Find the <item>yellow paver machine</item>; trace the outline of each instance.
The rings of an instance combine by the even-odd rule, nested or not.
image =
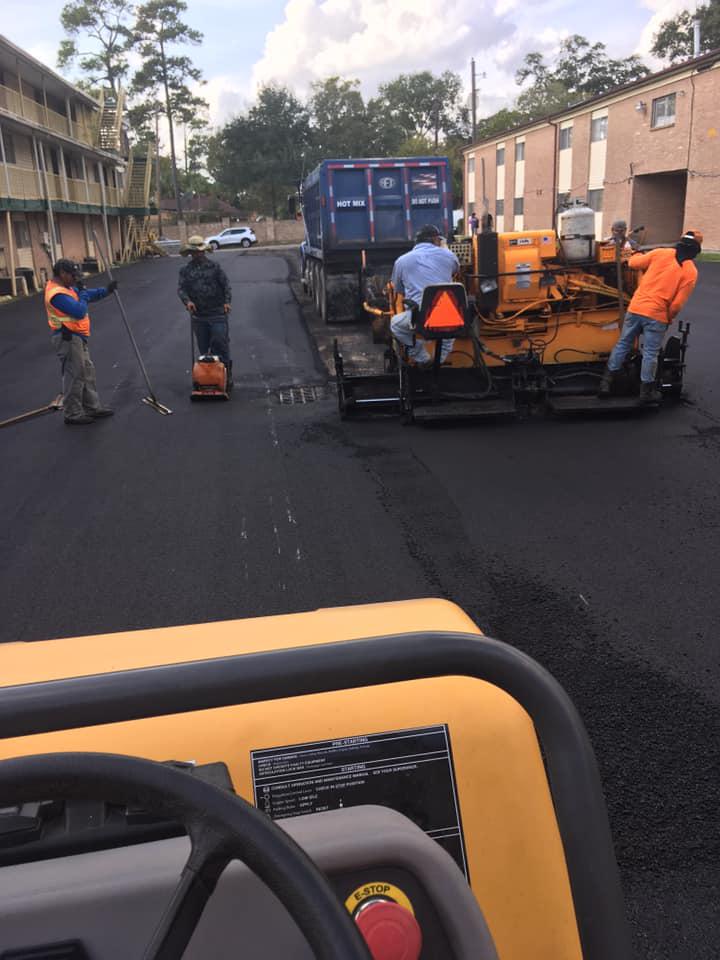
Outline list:
[[[0,654],[0,957],[64,960],[266,960],[530,960],[629,960],[631,953],[619,879],[597,765],[581,720],[565,692],[543,668],[519,650],[485,637],[459,608],[444,600],[421,600],[5,646]]]
[[[399,411],[405,422],[451,418],[528,415],[537,409],[559,414],[582,413],[606,414],[637,409],[642,345],[638,343],[607,399],[598,399],[597,392],[605,363],[618,338],[627,304],[637,285],[637,274],[627,266],[630,253],[613,244],[595,243],[593,236],[564,236],[561,242],[554,230],[533,230],[507,233],[481,233],[451,245],[461,264],[455,284],[425,289],[421,305],[402,300],[383,278],[369,277],[365,310],[372,320],[374,339],[386,343],[385,369],[376,375],[353,375],[336,343],[335,362],[340,416],[377,412]],[[681,396],[689,327],[681,322],[678,333],[667,338],[657,366],[657,385],[665,399]],[[390,319],[405,308],[413,310],[416,338],[425,340],[434,363],[420,367],[408,359],[407,350],[392,338]],[[436,347],[441,340],[453,340],[453,349],[444,361]]]

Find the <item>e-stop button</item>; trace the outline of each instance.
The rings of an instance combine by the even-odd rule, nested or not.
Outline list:
[[[355,917],[355,921],[366,942],[374,960],[419,960],[422,943],[422,934],[419,924],[411,912],[398,904],[387,901],[376,900],[358,911]]]

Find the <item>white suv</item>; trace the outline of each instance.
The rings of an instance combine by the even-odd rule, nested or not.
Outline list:
[[[253,231],[247,227],[236,227],[234,228],[229,228],[214,236],[205,238],[205,243],[209,245],[213,251],[221,247],[236,245],[246,248],[257,243],[257,238]]]

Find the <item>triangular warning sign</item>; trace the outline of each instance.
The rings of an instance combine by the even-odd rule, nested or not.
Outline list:
[[[437,294],[426,316],[424,327],[429,330],[454,329],[465,326],[463,313],[456,299],[444,289]]]

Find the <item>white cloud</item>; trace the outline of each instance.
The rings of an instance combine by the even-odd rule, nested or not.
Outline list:
[[[653,44],[654,36],[663,21],[674,18],[682,10],[695,11],[695,0],[645,0],[643,5],[654,12],[643,29],[637,47],[637,52],[647,60],[651,65],[657,67],[660,62],[650,56],[650,50]]]
[[[284,20],[267,35],[263,56],[253,68],[254,84],[277,81],[305,91],[312,81],[336,75],[359,78],[366,92],[373,93],[378,83],[400,73],[428,69],[434,72],[461,67],[463,74],[470,57],[482,49],[487,50],[512,34],[515,27],[506,16],[511,3],[482,0],[475,4],[462,0],[289,0],[284,11]]]

